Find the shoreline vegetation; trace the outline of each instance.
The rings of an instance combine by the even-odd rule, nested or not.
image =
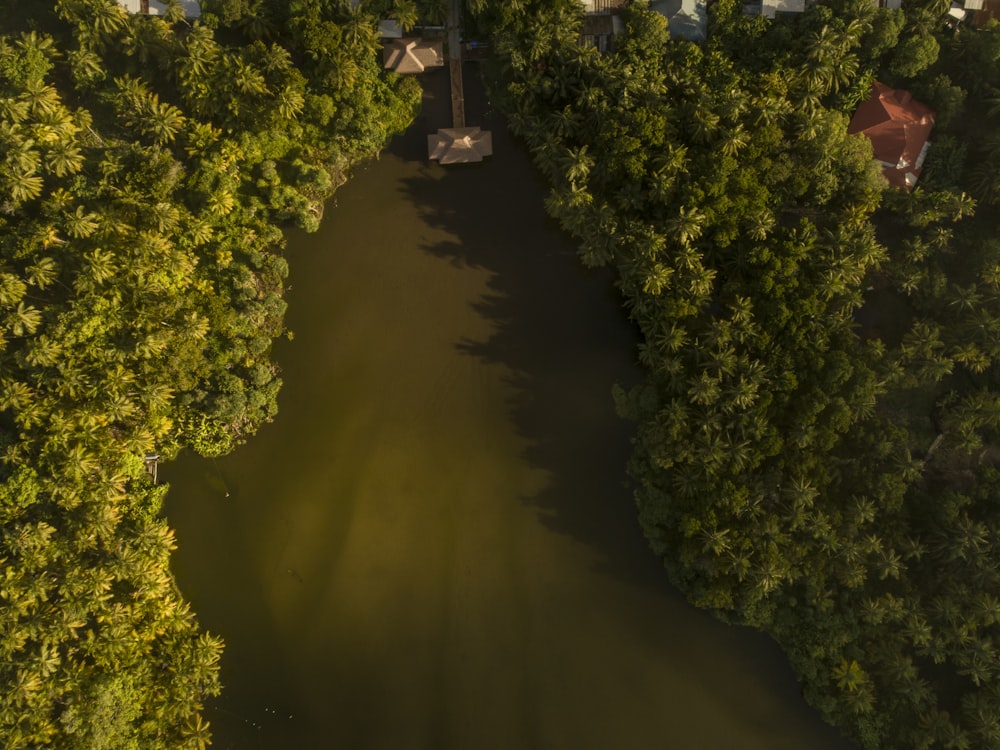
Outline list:
[[[582,8],[568,0],[472,1],[482,37],[491,39],[491,95],[552,186],[546,208],[578,241],[585,266],[613,265],[626,308],[642,335],[639,354],[647,380],[633,389],[614,388],[619,412],[637,425],[630,468],[641,525],[675,584],[698,606],[770,633],[790,657],[808,702],[866,749],[1000,748],[1000,502],[1000,432],[1000,243],[997,238],[1000,26],[954,29],[945,22],[948,2],[916,0],[901,10],[880,9],[867,0],[830,0],[773,21],[745,15],[738,0],[719,0],[710,6],[707,42],[670,40],[666,20],[639,1],[622,10],[623,30],[609,55],[579,44]],[[847,135],[848,121],[876,80],[910,90],[937,111],[937,126],[921,182],[913,192],[890,191],[865,137]]]
[[[0,4],[0,248],[0,620],[0,737],[4,748],[202,748],[211,742],[202,702],[219,691],[220,638],[201,631],[168,570],[174,535],[159,514],[166,487],[154,485],[143,464],[148,453],[171,459],[185,447],[206,456],[224,455],[274,416],[280,377],[270,355],[272,339],[283,334],[285,262],[281,226],[316,229],[325,202],[356,162],[375,156],[392,135],[406,129],[420,103],[419,85],[381,70],[377,9],[311,0],[291,2],[204,0],[202,18],[188,21],[176,3],[162,16],[130,15],[113,0],[8,0]]]
[[[631,473],[642,527],[672,579],[694,604],[770,633],[786,650],[811,704],[866,748],[1000,748],[1000,503],[1000,368],[1000,245],[995,208],[1000,201],[1000,25],[954,31],[944,25],[947,1],[913,0],[904,10],[877,9],[869,0],[830,0],[774,22],[744,16],[738,0],[713,3],[708,42],[670,41],[665,20],[638,1],[623,11],[624,31],[608,56],[579,44],[582,9],[572,0],[468,0],[473,22],[492,47],[486,70],[496,101],[552,186],[546,208],[579,242],[582,263],[615,267],[626,308],[642,335],[643,385],[613,391],[620,413],[637,425]],[[202,19],[188,22],[175,2],[162,17],[131,16],[112,0],[6,0],[0,4],[0,326],[0,734],[7,748],[202,748],[211,743],[202,701],[218,693],[221,640],[200,630],[168,570],[173,535],[159,513],[164,493],[144,471],[146,454],[222,456],[274,416],[280,379],[269,348],[284,329],[282,225],[316,229],[324,202],[358,160],[372,157],[413,119],[420,86],[380,69],[377,18],[442,23],[448,3],[204,0]],[[887,191],[866,139],[846,135],[849,117],[875,80],[907,88],[938,111],[934,142],[919,186],[911,193]]]

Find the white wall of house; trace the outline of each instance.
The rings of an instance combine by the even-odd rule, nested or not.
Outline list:
[[[613,9],[623,7],[627,0],[580,0],[586,13],[610,13]]]
[[[196,18],[201,16],[201,9],[198,0],[180,0],[180,4],[184,11],[185,18]],[[166,4],[160,0],[149,0],[149,11],[150,15],[164,15]]]
[[[183,9],[186,18],[197,18],[201,16],[201,10],[199,0],[179,0],[180,4]],[[129,13],[138,14],[142,12],[142,4],[141,0],[118,0],[119,5],[125,8]],[[148,5],[148,11],[149,15],[164,15],[166,8],[166,3],[161,0],[149,0]]]
[[[805,0],[763,0],[762,9],[762,13],[765,17],[773,19],[777,12],[797,13],[801,13],[805,11]]]

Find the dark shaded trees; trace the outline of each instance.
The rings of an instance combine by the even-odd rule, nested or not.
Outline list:
[[[577,238],[585,265],[613,264],[626,308],[643,334],[638,356],[648,375],[642,386],[614,392],[619,411],[636,424],[631,473],[642,529],[671,576],[693,602],[733,621],[764,627],[783,645],[800,676],[808,699],[867,747],[997,747],[992,619],[993,476],[996,260],[986,231],[965,235],[974,206],[961,168],[927,168],[929,190],[889,194],[867,140],[846,135],[848,118],[877,75],[927,73],[924,85],[960,122],[968,71],[958,72],[974,53],[989,82],[996,58],[985,55],[991,31],[945,42],[949,56],[937,65],[939,4],[888,11],[864,2],[832,2],[776,23],[744,17],[739,3],[714,3],[710,39],[702,45],[667,40],[662,19],[637,3],[623,13],[625,31],[608,57],[579,48],[570,23],[551,4],[529,3],[520,13],[502,5],[485,7],[482,19],[494,32],[495,95],[552,185],[547,209]],[[868,287],[895,282],[908,300],[898,339],[858,328]]]

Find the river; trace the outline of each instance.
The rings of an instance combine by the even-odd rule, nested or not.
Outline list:
[[[409,131],[339,191],[318,234],[290,233],[289,326],[296,336],[274,347],[285,378],[278,418],[234,454],[217,462],[186,457],[160,471],[172,486],[166,509],[179,541],[172,568],[204,627],[224,637],[223,696],[207,708],[218,748],[246,750],[534,750],[647,750],[852,750],[802,702],[794,677],[774,643],[760,634],[722,624],[687,605],[672,588],[641,536],[624,473],[631,427],[613,414],[611,384],[635,382],[635,335],[606,274],[581,270],[570,243],[543,214],[541,184],[466,71],[469,122],[493,129],[494,155],[487,163],[448,169],[426,162],[426,134],[448,122],[447,73],[428,76],[424,112]]]

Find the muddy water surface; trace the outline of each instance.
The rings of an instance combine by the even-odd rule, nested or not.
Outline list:
[[[610,384],[634,382],[634,337],[606,275],[581,271],[569,243],[543,215],[541,185],[478,91],[466,92],[470,119],[493,128],[496,155],[486,164],[449,170],[425,162],[425,135],[447,121],[446,73],[429,79],[425,112],[410,132],[342,188],[317,235],[290,235],[289,325],[296,338],[275,348],[285,381],[278,419],[233,455],[217,462],[186,458],[160,471],[173,486],[166,510],[180,540],[173,567],[203,624],[228,643],[221,670],[226,693],[208,709],[217,748],[393,750],[647,750],[851,750],[802,702],[787,663],[766,637],[722,625],[688,606],[672,591],[641,537],[624,475],[630,428],[613,414]]]

